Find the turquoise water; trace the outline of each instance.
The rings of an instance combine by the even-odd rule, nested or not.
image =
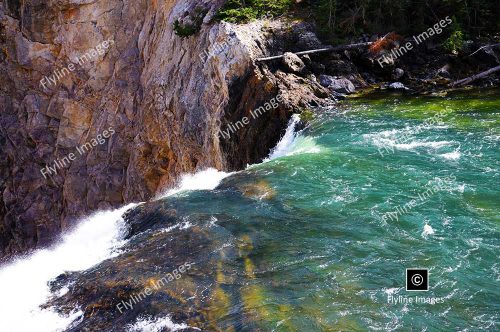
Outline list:
[[[483,90],[451,94],[444,97],[403,96],[398,94],[375,94],[348,100],[334,109],[317,110],[317,115],[305,129],[294,134],[297,118],[293,117],[285,136],[265,162],[231,174],[208,170],[184,178],[180,186],[159,199],[90,216],[53,248],[40,251],[0,269],[0,293],[6,294],[0,326],[2,330],[80,331],[158,331],[179,329],[213,331],[491,331],[499,329],[500,302],[499,227],[500,216],[499,167],[499,90]],[[424,268],[429,270],[429,290],[425,292],[406,292],[406,268]],[[177,275],[161,287],[153,287],[175,270]],[[189,271],[176,270],[188,263]]]
[[[377,95],[347,101],[340,109],[321,111],[308,128],[299,133],[284,156],[252,167],[228,178],[215,191],[191,195],[185,211],[202,211],[217,218],[216,226],[236,239],[237,255],[223,260],[219,267],[220,288],[212,297],[217,327],[227,329],[293,331],[380,330],[497,330],[499,325],[500,300],[499,229],[500,213],[498,140],[500,103],[497,90],[438,97],[404,97],[400,95]],[[406,292],[405,287],[405,268],[428,268],[430,275],[429,292]],[[440,298],[439,304],[388,304],[389,296],[418,297]],[[404,211],[400,208],[415,198],[417,203]],[[403,211],[391,218],[381,218],[390,211]],[[228,275],[238,276],[238,282],[228,282]],[[440,114],[440,122],[428,122],[436,114]],[[227,188],[237,188],[242,194],[235,194]],[[417,197],[428,191],[423,200]]]

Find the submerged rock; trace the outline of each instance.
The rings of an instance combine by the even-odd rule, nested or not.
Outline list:
[[[269,200],[276,196],[276,190],[270,186],[268,182],[264,180],[260,180],[259,182],[241,185],[239,188],[242,192],[244,196],[260,200],[264,199]]]

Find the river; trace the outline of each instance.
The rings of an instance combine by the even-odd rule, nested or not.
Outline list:
[[[131,205],[118,210],[98,213],[80,222],[80,226],[54,246],[19,259],[0,270],[0,331],[124,331],[202,330],[247,331],[302,331],[427,330],[432,331],[499,330],[500,266],[498,259],[500,231],[499,159],[500,111],[499,90],[452,92],[446,96],[417,96],[375,93],[345,101],[338,107],[316,111],[316,116],[306,128],[297,132],[298,116],[291,119],[286,135],[265,161],[239,172],[225,173],[210,169],[183,178],[179,186],[150,202]],[[429,290],[425,292],[406,292],[406,268],[429,269]],[[186,262],[193,265],[179,277],[158,289],[151,286]],[[152,291],[141,299],[129,302],[149,286]]]

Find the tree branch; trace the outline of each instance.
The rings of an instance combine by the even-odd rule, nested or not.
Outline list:
[[[500,65],[495,67],[494,67],[487,70],[478,74],[471,76],[461,80],[456,81],[451,85],[454,86],[461,85],[465,85],[474,81],[480,78],[485,77],[495,72],[500,70]]]
[[[483,49],[486,48],[494,47],[500,45],[500,43],[496,43],[498,44],[494,44],[486,45],[481,47],[477,50],[469,55],[470,56],[471,56]]]
[[[332,52],[336,51],[353,49],[363,47],[369,46],[373,43],[371,42],[367,42],[363,43],[359,43],[344,45],[333,47],[331,46],[326,48],[303,51],[295,53],[293,54],[299,55],[303,55],[315,53],[328,52]],[[284,57],[284,55],[277,55],[279,56],[274,56],[256,59],[257,62],[269,61],[272,60],[279,59]]]

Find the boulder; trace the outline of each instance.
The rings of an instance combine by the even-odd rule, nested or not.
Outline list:
[[[343,94],[347,94],[354,93],[355,91],[355,87],[351,81],[345,78],[341,78],[334,80],[334,81],[329,87],[329,89]]]
[[[404,76],[404,70],[400,68],[395,68],[393,72],[392,73],[392,79],[397,80],[398,80]]]
[[[304,70],[305,66],[304,62],[295,54],[293,53],[287,52],[286,54],[285,52],[283,59],[283,63],[287,69],[289,71],[295,73],[300,73]]]
[[[334,77],[327,75],[320,75],[319,77],[319,81],[322,86],[324,87],[328,87],[332,84],[335,79]]]
[[[320,75],[319,81],[322,86],[327,87],[332,91],[339,92],[337,93],[347,94],[354,93],[355,91],[355,87],[351,81],[346,78],[342,77],[334,77],[327,75]]]
[[[294,26],[292,33],[293,37],[293,41],[296,47],[300,50],[308,50],[320,48],[323,46],[321,42],[314,32],[313,33],[314,28],[311,24],[303,22]]]
[[[408,89],[403,83],[399,82],[394,82],[390,84],[389,83],[388,89],[391,90],[408,90]]]

